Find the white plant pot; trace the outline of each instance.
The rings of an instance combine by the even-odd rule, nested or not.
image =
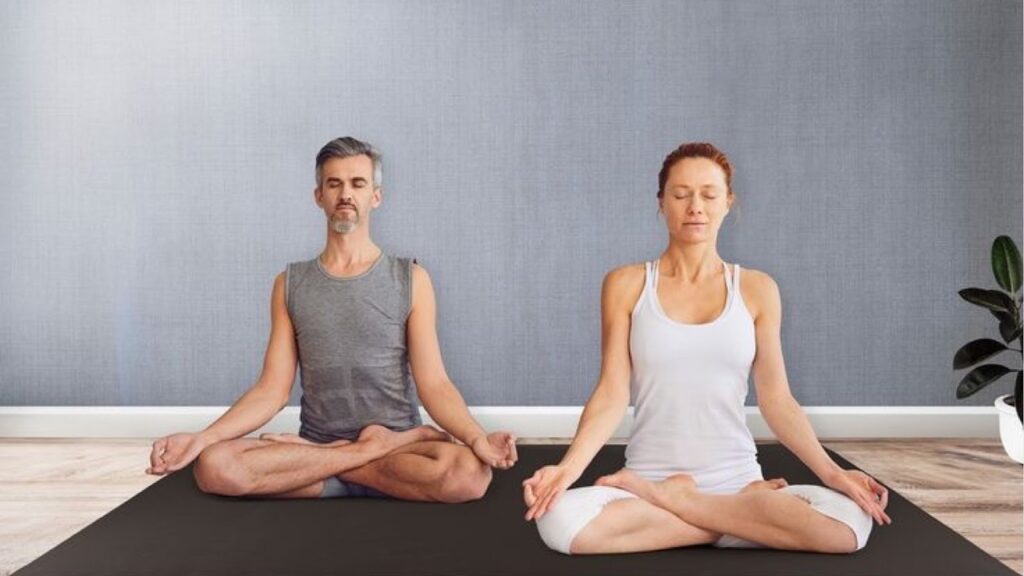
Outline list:
[[[1018,418],[1014,407],[1009,405],[1003,401],[1011,395],[999,396],[995,401],[995,405],[999,414],[1000,432],[1003,445],[1006,452],[1016,462],[1024,464],[1024,427]]]

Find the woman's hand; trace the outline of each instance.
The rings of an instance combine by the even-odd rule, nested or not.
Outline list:
[[[525,516],[526,521],[539,519],[552,507],[556,504],[561,495],[578,479],[579,474],[571,470],[564,464],[546,466],[536,471],[533,476],[523,481],[524,493],[524,499],[528,509]]]
[[[884,511],[888,502],[888,490],[870,476],[858,470],[839,470],[824,480],[827,486],[848,496],[870,515],[880,525],[892,523],[891,519]]]

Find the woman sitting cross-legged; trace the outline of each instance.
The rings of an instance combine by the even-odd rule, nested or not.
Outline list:
[[[635,552],[703,544],[721,547],[762,547],[830,553],[851,553],[865,546],[874,521],[887,525],[887,490],[864,472],[842,469],[826,453],[788,387],[780,341],[781,300],[776,283],[766,273],[747,269],[741,277],[739,265],[725,265],[716,249],[718,231],[733,202],[732,167],[725,155],[709,143],[684,144],[667,156],[659,176],[658,203],[668,229],[669,245],[656,261],[615,269],[606,276],[602,292],[602,362],[600,378],[583,412],[575,438],[559,464],[542,467],[523,483],[527,520],[535,520],[542,539],[551,549],[568,554]],[[760,411],[776,437],[819,477],[824,485],[788,485],[784,479],[763,480],[755,443],[745,422],[744,403],[752,370]],[[569,490],[620,423],[631,400],[635,407],[634,424],[626,451],[626,468],[597,480],[597,485]]]

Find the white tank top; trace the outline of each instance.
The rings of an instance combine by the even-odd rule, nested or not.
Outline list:
[[[734,493],[753,480],[763,479],[754,440],[746,424],[744,406],[748,390],[748,377],[756,349],[754,323],[741,295],[739,287],[739,264],[731,275],[726,264],[724,275],[728,294],[724,311],[713,321],[703,324],[684,324],[668,318],[660,305],[657,295],[658,265],[656,261],[645,263],[645,286],[633,310],[629,344],[632,362],[631,401],[635,408],[633,425],[626,452],[626,466],[646,478],[657,481],[676,473],[692,474],[701,491],[712,493]]]

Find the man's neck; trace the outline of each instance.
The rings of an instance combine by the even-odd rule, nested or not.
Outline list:
[[[357,275],[368,270],[380,256],[382,251],[367,235],[329,233],[325,248],[318,257],[321,264],[331,275],[342,276],[350,276]]]

